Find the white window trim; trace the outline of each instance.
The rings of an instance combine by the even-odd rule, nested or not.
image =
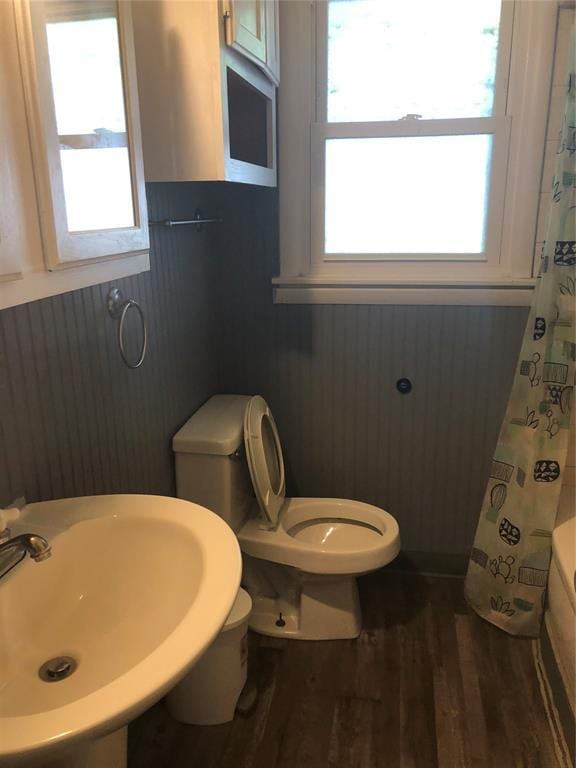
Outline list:
[[[329,269],[329,262],[341,262],[335,268],[343,278],[353,279],[362,276],[367,279],[378,279],[385,270],[395,279],[413,279],[416,269],[420,278],[453,278],[462,272],[462,277],[475,273],[478,279],[491,273],[498,274],[500,242],[504,202],[502,192],[505,187],[505,181],[511,119],[503,117],[448,120],[423,120],[359,123],[313,123],[311,139],[311,159],[312,218],[310,271],[320,275]],[[323,254],[325,205],[323,194],[313,194],[317,190],[322,190],[325,173],[325,139],[355,137],[428,136],[467,135],[491,134],[493,138],[491,167],[492,191],[487,218],[486,247],[484,253],[472,254],[455,253],[449,254],[406,253],[402,254]],[[350,208],[350,226],[362,227],[362,212]],[[396,262],[383,268],[382,261]],[[478,262],[475,270],[470,262]],[[415,267],[414,261],[422,262]]]
[[[504,120],[503,130],[510,129],[509,157],[498,159],[499,172],[506,174],[504,199],[492,201],[502,216],[499,262],[414,261],[407,262],[366,260],[352,264],[334,260],[318,262],[313,259],[314,248],[312,220],[321,225],[322,205],[313,199],[314,175],[319,173],[320,164],[311,161],[319,136],[346,131],[345,124],[315,125],[324,99],[317,96],[323,85],[316,82],[316,55],[318,40],[316,2],[282,2],[280,30],[283,55],[283,79],[279,94],[280,238],[281,272],[273,281],[276,303],[380,303],[525,305],[530,303],[534,280],[533,259],[549,97],[554,55],[558,3],[547,0],[519,1],[505,0],[505,13],[514,13],[509,77],[500,80],[507,83],[508,89],[500,87],[495,97],[495,120]],[[505,52],[499,57],[499,70],[508,58]],[[498,221],[490,235],[500,237]],[[325,13],[326,3],[321,0],[319,14]],[[449,120],[454,125],[474,120]],[[372,123],[372,129],[378,136],[378,123]]]

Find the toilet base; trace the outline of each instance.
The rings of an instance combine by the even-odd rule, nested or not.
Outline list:
[[[249,621],[249,628],[263,635],[306,640],[330,640],[355,638],[361,633],[362,619],[355,576],[329,576],[303,573],[291,568],[245,557],[245,572],[243,583],[252,598],[253,606]]]

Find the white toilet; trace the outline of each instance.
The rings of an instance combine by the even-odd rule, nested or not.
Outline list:
[[[244,568],[242,583],[254,602],[249,627],[262,634],[303,639],[339,639],[356,637],[361,632],[361,617],[356,581],[356,576],[383,567],[396,557],[400,548],[399,526],[386,510],[350,499],[286,498],[284,465],[279,437],[270,409],[261,396],[215,395],[197,411],[173,438],[178,497],[202,504],[220,515],[236,532],[243,555]]]

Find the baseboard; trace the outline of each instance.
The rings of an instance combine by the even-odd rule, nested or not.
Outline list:
[[[427,575],[461,577],[465,575],[469,558],[468,554],[402,551],[396,559],[386,567],[389,571]]]

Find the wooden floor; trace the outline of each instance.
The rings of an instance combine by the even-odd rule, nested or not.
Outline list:
[[[436,768],[558,768],[555,751],[536,676],[530,640],[509,637],[472,614],[464,603],[461,580],[382,573],[360,579],[365,628],[358,640],[314,642],[277,640],[254,635],[251,639],[249,663],[259,685],[259,699],[251,714],[226,725],[209,727],[181,726],[170,719],[160,702],[130,726],[129,768]]]

